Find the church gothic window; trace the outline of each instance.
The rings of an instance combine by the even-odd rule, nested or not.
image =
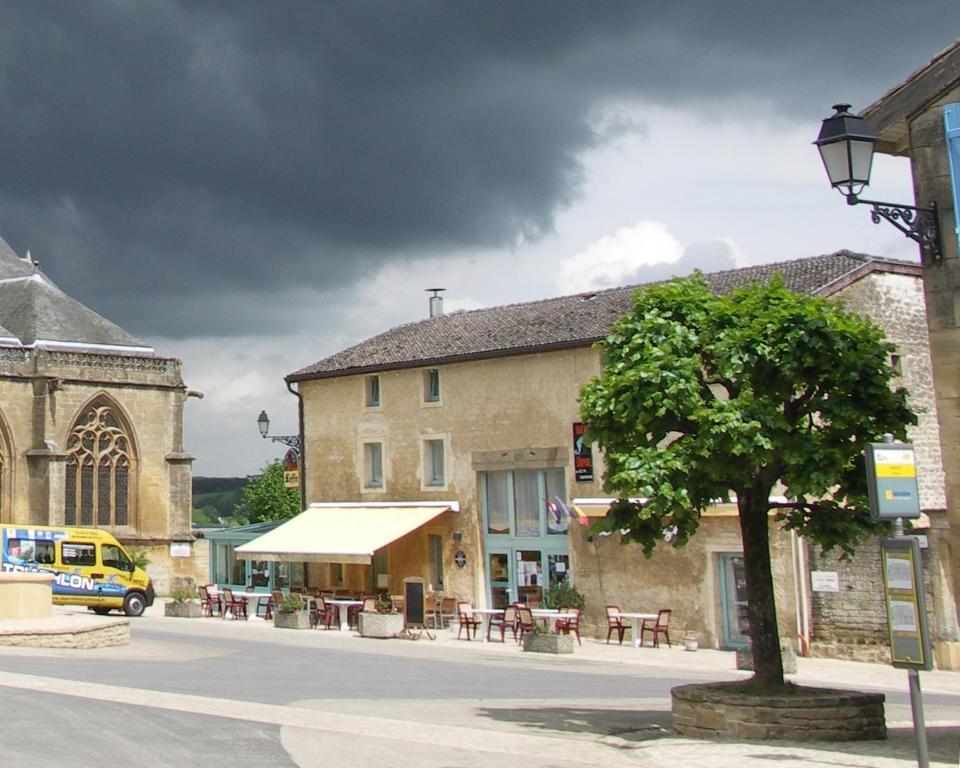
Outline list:
[[[129,437],[111,405],[98,401],[86,408],[68,437],[65,488],[65,524],[102,527],[130,525],[130,494],[132,457]]]

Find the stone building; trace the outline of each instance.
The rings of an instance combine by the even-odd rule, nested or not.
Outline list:
[[[959,40],[862,111],[862,115],[878,138],[877,151],[910,158],[915,192],[915,204],[922,207],[936,206],[939,216],[942,256],[939,260],[927,259],[923,271],[936,402],[940,426],[948,514],[942,525],[950,532],[950,566],[954,588],[960,586],[960,417],[960,259],[956,207],[960,191],[960,44]],[[952,646],[953,667],[960,667],[960,642]],[[955,612],[958,596],[954,591],[953,607]]]
[[[698,533],[682,551],[662,546],[649,561],[635,544],[621,544],[617,535],[586,538],[586,528],[559,511],[574,506],[586,515],[605,515],[602,454],[579,444],[578,390],[600,369],[599,352],[593,346],[632,305],[634,286],[446,315],[402,325],[287,376],[299,391],[305,455],[305,491],[308,502],[379,504],[433,500],[457,502],[458,511],[445,511],[376,552],[371,566],[319,565],[311,580],[365,591],[379,585],[397,592],[404,576],[420,576],[436,588],[487,605],[541,597],[553,578],[568,576],[587,598],[586,621],[604,632],[603,605],[613,603],[628,611],[672,607],[676,635],[696,631],[705,646],[732,647],[745,643],[742,550],[735,507],[725,504],[709,511]],[[919,266],[840,251],[830,255],[706,275],[714,290],[723,291],[781,273],[792,290],[839,299],[878,322],[898,349],[892,363],[912,393],[912,406],[921,420],[912,435],[921,469],[923,507],[931,521],[943,519],[943,491]],[[833,617],[814,603],[809,576],[813,547],[782,531],[772,538],[774,568],[782,638],[816,644],[818,630],[831,636]],[[878,582],[831,563],[843,594],[866,589],[879,601]],[[942,572],[943,548],[939,528],[931,532],[926,557],[930,572]]]
[[[61,291],[28,255],[21,258],[0,239],[0,524],[42,524],[105,527],[127,546],[145,554],[158,594],[168,593],[171,577],[193,575],[191,521],[191,457],[183,451],[182,408],[187,395],[178,360],[157,355],[153,349]]]

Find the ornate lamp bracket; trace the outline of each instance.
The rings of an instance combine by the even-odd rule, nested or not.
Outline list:
[[[931,201],[930,208],[925,208],[861,199],[854,195],[847,195],[847,201],[849,205],[866,204],[871,206],[871,219],[876,225],[883,219],[892,224],[906,236],[919,244],[923,254],[923,263],[931,263],[941,264],[942,254],[937,204]]]

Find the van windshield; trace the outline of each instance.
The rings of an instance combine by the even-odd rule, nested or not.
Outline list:
[[[122,549],[118,545],[108,544],[103,544],[101,551],[102,564],[107,567],[112,567],[121,570],[131,572],[133,571],[133,563]]]

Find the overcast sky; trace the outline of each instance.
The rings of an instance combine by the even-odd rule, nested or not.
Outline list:
[[[808,2],[512,2],[400,2],[65,2],[29,0],[0,5],[0,234],[21,255],[28,249],[63,290],[184,364],[185,383],[206,397],[187,402],[185,429],[197,476],[253,473],[284,449],[259,438],[254,421],[264,407],[279,434],[296,430],[296,399],[286,391],[282,376],[391,326],[427,316],[426,287],[446,286],[446,310],[487,306],[664,277],[668,274],[796,258],[846,249],[915,260],[916,248],[892,227],[872,225],[867,210],[849,208],[828,185],[812,141],[835,102],[848,101],[861,110],[960,36],[958,0]],[[909,203],[912,193],[906,161],[879,158],[869,196]]]

